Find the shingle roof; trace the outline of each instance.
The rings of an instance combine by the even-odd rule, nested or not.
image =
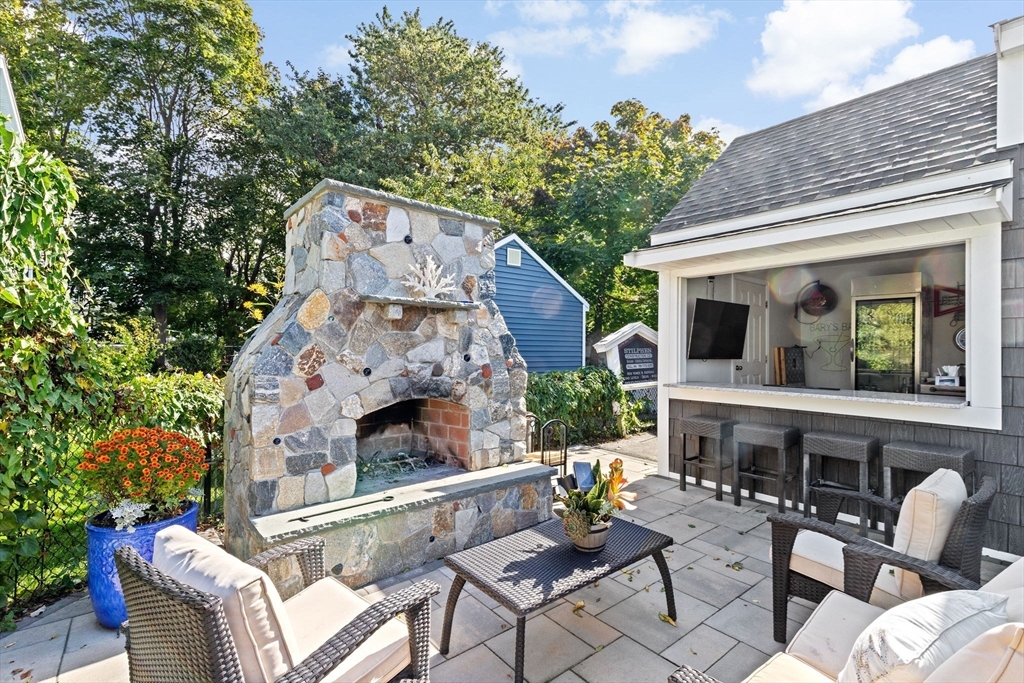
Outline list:
[[[662,233],[844,195],[986,163],[996,159],[996,57],[992,53],[735,139],[651,233]]]

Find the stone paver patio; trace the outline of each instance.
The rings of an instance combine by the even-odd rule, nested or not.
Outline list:
[[[625,518],[671,535],[677,543],[665,553],[672,575],[678,614],[675,628],[657,617],[666,608],[659,573],[651,559],[587,588],[531,616],[527,628],[525,677],[530,683],[559,682],[615,683],[625,681],[663,682],[679,664],[688,664],[723,681],[740,681],[782,647],[772,639],[771,586],[769,556],[770,530],[765,518],[772,507],[745,500],[739,509],[728,501],[716,502],[712,491],[694,487],[679,492],[675,481],[654,476],[654,463],[624,457],[629,489],[638,493],[637,509]],[[97,624],[85,593],[79,593],[52,606],[36,618],[23,620],[18,631],[0,638],[0,680],[116,683],[129,680],[122,639]],[[434,653],[430,678],[438,683],[478,683],[512,680],[515,617],[468,583],[458,603],[449,656]],[[454,575],[438,561],[359,591],[373,600],[425,578],[441,584],[442,592],[435,597],[431,623],[434,646],[439,642],[444,603]],[[789,637],[807,619],[814,605],[794,597],[790,607]],[[621,454],[595,449],[574,449],[570,458],[608,461]],[[983,581],[999,569],[986,561]],[[584,608],[575,614],[573,606],[581,600]]]

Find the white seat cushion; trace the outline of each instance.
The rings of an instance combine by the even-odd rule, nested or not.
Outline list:
[[[751,674],[743,683],[834,683],[834,679],[829,677],[798,659],[784,653],[777,653]]]
[[[327,577],[313,584],[284,603],[297,643],[296,665],[314,651],[369,606],[367,602],[333,577]],[[323,680],[328,681],[343,681],[347,683],[389,682],[411,663],[407,625],[393,618],[350,655]]]
[[[911,489],[901,507],[899,518],[895,528],[893,546],[894,550],[912,557],[936,563],[939,559],[948,536],[963,503],[967,498],[966,488],[960,475],[953,470],[939,469],[930,475],[919,485]],[[898,595],[906,601],[923,596],[923,589],[918,574],[900,569],[895,569],[894,576]]]
[[[826,584],[840,591],[844,590],[844,571],[843,542],[815,532],[803,530],[798,533],[794,543],[790,564],[792,570]],[[884,609],[888,609],[904,602],[899,593],[889,565],[882,565],[871,596],[870,603]]]
[[[182,526],[171,526],[157,533],[154,546],[153,565],[169,576],[196,589],[222,598],[225,616],[239,657],[244,679],[249,683],[276,680],[294,667],[295,643],[284,606],[273,583],[265,573],[245,563]]]
[[[1008,597],[1007,609],[1009,622],[1024,622],[1024,558],[1021,558],[1005,569],[982,587],[983,591],[1001,594]]]
[[[881,608],[861,601],[839,591],[832,591],[825,597],[791,641],[785,652],[811,666],[835,680],[846,664],[854,644],[861,633],[878,617],[885,611]]]
[[[1017,622],[1001,625],[987,631],[973,640],[965,647],[954,654],[937,668],[926,680],[927,683],[1021,683],[1024,679],[1024,623]]]
[[[877,618],[856,640],[846,665],[836,680],[840,683],[922,682],[956,652],[986,631],[1006,622],[1005,597],[980,591],[948,591],[926,596],[892,608]]]

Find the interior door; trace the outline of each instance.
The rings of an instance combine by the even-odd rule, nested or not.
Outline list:
[[[734,276],[733,289],[733,301],[750,306],[744,349],[744,358],[734,361],[732,376],[733,383],[759,385],[764,384],[767,379],[767,331],[768,327],[767,288],[766,284]]]

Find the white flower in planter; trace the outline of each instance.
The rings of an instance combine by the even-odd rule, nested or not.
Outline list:
[[[132,534],[135,530],[134,524],[144,516],[146,510],[150,507],[150,503],[134,502],[126,498],[116,506],[110,508],[109,513],[116,523],[116,528],[118,531],[127,529]]]

